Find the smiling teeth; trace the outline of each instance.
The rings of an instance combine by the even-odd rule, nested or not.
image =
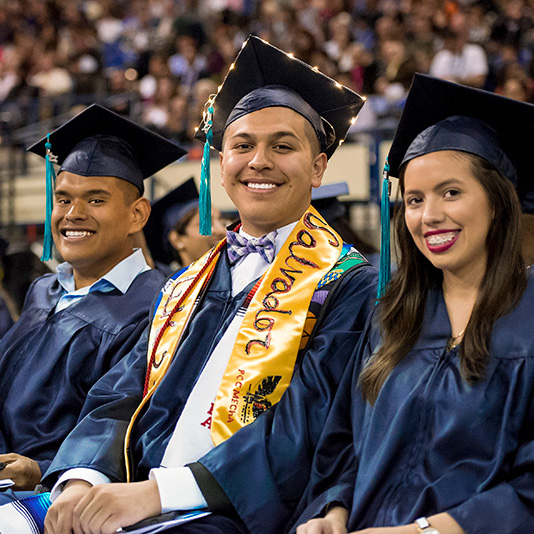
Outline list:
[[[268,183],[249,183],[246,185],[250,188],[255,189],[265,189],[263,190],[269,189],[273,189],[277,187],[276,184]]]
[[[65,231],[65,236],[68,238],[79,238],[86,237],[93,234],[93,232],[83,231],[78,231],[69,230]]]
[[[430,246],[439,246],[451,241],[457,236],[457,232],[447,232],[449,233],[438,234],[427,237],[427,240]]]

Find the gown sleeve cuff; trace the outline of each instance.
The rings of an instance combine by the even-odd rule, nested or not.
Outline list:
[[[194,510],[207,508],[207,503],[190,469],[186,467],[178,468],[154,468],[150,470],[149,479],[155,479],[157,483],[162,507],[162,513],[178,510]]]
[[[197,462],[186,465],[191,471],[208,505],[208,509],[212,512],[231,514],[237,513],[232,503],[224,491],[215,478],[205,466],[199,462]]]
[[[86,468],[74,468],[66,471],[62,474],[56,483],[52,488],[50,498],[52,502],[60,495],[66,482],[74,479],[83,480],[93,485],[110,483],[111,481],[107,476],[94,469]]]

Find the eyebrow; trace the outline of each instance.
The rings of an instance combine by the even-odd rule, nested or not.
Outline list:
[[[461,184],[460,180],[459,180],[455,178],[450,178],[440,182],[433,187],[434,191],[442,189],[451,185],[454,185]],[[422,191],[418,189],[405,189],[404,194],[404,195],[411,194],[418,194],[422,193]]]
[[[284,137],[290,137],[299,140],[299,138],[294,132],[288,131],[278,131],[272,133],[268,136],[270,140],[277,140]],[[241,138],[248,140],[254,140],[255,136],[246,132],[238,132],[229,137],[230,139]]]
[[[89,190],[84,192],[83,195],[85,197],[97,195],[109,196],[113,195],[110,192],[104,189],[92,189],[94,190]],[[69,192],[61,189],[54,192],[55,196],[70,196]]]

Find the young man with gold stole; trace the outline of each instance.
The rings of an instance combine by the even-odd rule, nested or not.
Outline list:
[[[264,417],[257,417],[278,401],[294,377],[322,384],[323,401],[317,415],[317,424],[324,419],[351,350],[358,338],[376,294],[376,272],[354,248],[345,244],[310,205],[312,188],[320,186],[328,159],[343,140],[363,102],[358,95],[306,65],[257,38],[251,37],[240,53],[217,96],[209,103],[203,129],[209,143],[220,151],[223,186],[239,211],[240,221],[212,251],[169,280],[158,297],[150,330],[122,366],[91,389],[87,410],[58,453],[44,481],[52,487],[52,504],[45,522],[47,534],[63,534],[93,532],[108,533],[166,511],[209,508],[210,495],[203,495],[200,469],[187,467],[245,426],[255,427]],[[212,515],[170,532],[248,532],[245,524],[227,517]],[[252,437],[259,447],[263,438]]]

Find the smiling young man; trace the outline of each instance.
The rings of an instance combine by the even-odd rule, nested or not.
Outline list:
[[[73,532],[111,532],[164,511],[209,508],[209,494],[203,496],[202,466],[187,467],[221,443],[230,444],[243,430],[259,425],[295,379],[320,384],[315,424],[321,426],[352,347],[357,341],[376,294],[376,273],[353,247],[346,245],[310,205],[312,188],[320,185],[329,158],[345,136],[363,101],[357,94],[253,36],[241,52],[216,98],[208,104],[204,133],[220,154],[223,186],[238,209],[241,220],[214,249],[166,283],[155,304],[155,311],[150,331],[133,352],[91,390],[84,416],[61,448],[44,480],[55,485],[51,495],[54,501],[45,521],[47,534],[69,534]],[[246,527],[237,520],[215,515],[191,523],[194,532],[246,532]],[[247,444],[260,448],[266,443],[261,426]],[[246,451],[247,441],[234,449],[236,459]]]
[[[140,250],[133,250],[134,235],[142,229],[150,213],[150,204],[142,195],[144,178],[182,155],[183,151],[166,140],[99,106],[92,106],[48,136],[61,165],[55,186],[52,211],[47,223],[59,255],[65,261],[57,267],[57,274],[46,275],[36,280],[29,289],[20,319],[3,338],[0,347],[0,460],[5,466],[0,472],[0,479],[13,479],[15,490],[33,490],[64,439],[76,424],[90,387],[132,349],[147,324],[150,305],[163,280],[161,273],[149,269]],[[138,160],[140,144],[162,155],[156,164],[147,165]],[[42,140],[30,149],[43,157],[48,148]]]

